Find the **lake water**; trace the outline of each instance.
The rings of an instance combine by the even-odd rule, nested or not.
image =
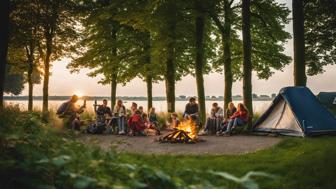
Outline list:
[[[253,101],[253,106],[254,112],[256,112],[260,113],[265,111],[271,103],[273,101]],[[166,101],[153,101],[153,105],[156,109],[156,112],[166,112],[167,110],[167,105]],[[10,100],[12,101],[6,101],[7,104],[18,105],[19,105],[20,109],[25,110],[27,109],[28,101],[14,100]],[[140,106],[143,106],[145,110],[147,107],[147,101],[123,101],[126,108],[130,108],[132,103],[133,102],[137,103],[139,107]],[[56,110],[64,101],[54,100],[50,100],[49,103],[49,108]],[[187,101],[176,101],[176,112],[183,112]],[[211,106],[213,102],[217,102],[222,108],[223,106],[223,101],[206,101],[206,105],[207,113],[209,113]],[[34,103],[34,108],[40,110],[41,110],[42,105],[42,101],[40,100],[36,100],[32,103]],[[93,107],[94,101],[87,101],[87,110],[89,111],[93,111]],[[81,101],[78,101],[79,106],[80,105],[84,103]],[[232,101],[236,104],[242,101]],[[102,103],[98,101],[98,105]]]

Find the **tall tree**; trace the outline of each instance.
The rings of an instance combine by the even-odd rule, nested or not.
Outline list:
[[[74,1],[68,0],[60,0],[56,1],[52,0],[40,0],[35,2],[37,7],[39,11],[37,17],[42,27],[44,40],[40,47],[41,54],[43,54],[44,69],[43,90],[43,100],[42,111],[45,116],[48,112],[49,81],[51,61],[58,59],[66,54],[71,52],[70,50],[72,46],[76,40],[78,36],[75,28],[77,25],[75,18],[77,9],[77,5]]]
[[[140,71],[134,74],[146,80],[146,74],[150,70],[150,75],[157,79],[153,80],[154,81],[164,79],[166,84],[167,106],[169,111],[171,112],[175,110],[175,82],[181,79],[181,77],[190,74],[195,75],[195,67],[189,65],[189,63],[195,61],[194,51],[195,43],[195,28],[193,20],[194,16],[190,13],[194,10],[193,1],[183,2],[174,0],[162,1],[139,1],[133,0],[127,1],[117,0],[112,2],[111,9],[114,8],[114,19],[120,22],[121,24],[133,27],[134,29],[145,33],[149,31],[151,40],[150,43],[150,63],[151,69],[138,69]],[[148,90],[152,85],[148,82],[147,82]],[[146,41],[142,37],[140,41]],[[134,71],[133,68],[128,71]],[[205,69],[203,70],[207,71],[210,69]],[[144,63],[147,61],[141,61]],[[149,46],[143,48],[148,48]]]
[[[251,46],[250,17],[250,0],[243,0],[242,3],[242,24],[243,46],[243,101],[246,106],[247,106],[249,113],[250,111],[249,118],[249,126],[250,128],[252,124],[251,120],[252,120],[253,113],[252,100],[252,72],[251,51]]]
[[[151,61],[151,36],[149,31],[148,31],[144,33],[145,35],[145,43],[144,50],[146,67],[145,74],[145,78],[147,89],[147,109],[150,110],[153,106],[153,98],[152,87],[154,74],[154,69],[155,69]]]
[[[177,9],[175,1],[168,1],[164,6],[164,14],[166,15],[170,15],[170,16],[167,20],[167,40],[166,53],[167,55],[165,63],[166,64],[165,75],[166,94],[167,102],[167,106],[168,112],[174,112],[175,110],[175,81],[176,75],[175,77],[176,63],[176,44],[177,36],[176,32],[177,28],[176,29],[177,23],[177,13],[176,9]]]
[[[261,1],[251,1],[251,40],[253,44],[251,51],[252,68],[257,74],[258,78],[263,79],[268,79],[274,72],[274,70],[280,70],[290,63],[290,57],[284,54],[284,45],[290,37],[289,33],[285,31],[285,24],[289,23],[288,14],[290,13],[288,9],[284,4],[280,4],[272,0],[265,0]],[[224,99],[225,108],[232,99],[232,82],[243,77],[243,71],[241,70],[242,54],[242,42],[240,39],[238,34],[241,29],[241,12],[237,11],[242,7],[241,3],[230,0],[214,0],[210,2],[207,11],[217,27],[222,39],[221,48],[224,51],[219,51],[221,58],[215,62],[216,67],[223,65],[224,61],[225,84]]]
[[[204,82],[203,74],[205,62],[204,52],[205,50],[204,42],[205,28],[205,14],[202,2],[198,0],[195,0],[195,12],[196,16],[195,21],[195,49],[196,51],[195,56],[196,54],[195,61],[195,70],[197,89],[198,98],[200,114],[201,122],[205,123],[206,114],[205,103]]]
[[[38,54],[37,44],[42,42],[42,33],[39,21],[36,17],[38,12],[34,3],[26,0],[27,1],[22,1],[16,2],[15,9],[11,14],[11,19],[12,27],[10,41],[9,59],[16,71],[17,72],[22,74],[25,78],[25,80],[28,84],[28,110],[32,112],[33,106],[33,85],[40,83],[39,59]]]
[[[0,24],[1,22],[0,29],[0,109],[1,111],[4,107],[4,103],[3,98],[4,93],[5,75],[6,71],[7,53],[8,49],[9,29],[9,23],[10,5],[10,1],[8,0],[2,0],[4,1],[0,1]]]
[[[153,93],[152,89],[153,87],[153,83],[162,80],[161,71],[162,73],[161,67],[162,66],[157,63],[155,63],[152,59],[152,47],[153,49],[152,43],[151,34],[148,30],[142,31],[138,31],[137,29],[136,33],[138,33],[137,38],[138,38],[138,42],[137,46],[143,50],[132,64],[131,64],[129,69],[130,73],[141,78],[142,80],[146,82],[147,94],[147,108],[148,110],[153,107]]]
[[[232,101],[232,87],[234,79],[234,76],[239,77],[239,65],[241,60],[240,53],[240,48],[241,44],[237,34],[236,28],[239,16],[236,10],[241,6],[238,4],[234,4],[234,0],[225,0],[221,1],[215,0],[210,5],[207,11],[209,15],[212,19],[217,27],[221,35],[221,42],[222,40],[221,48],[223,51],[222,56],[220,60],[225,63],[221,63],[218,65],[224,65],[224,109],[226,109],[228,104]]]
[[[318,0],[314,1],[304,0],[304,10],[305,44],[305,58],[307,73],[307,75],[315,75],[323,73],[325,71],[324,67],[328,65],[335,65],[336,63],[336,1],[332,0]]]
[[[306,80],[307,80],[306,76],[305,55],[304,26],[304,20],[303,1],[301,0],[292,0],[292,6],[293,26],[294,48],[294,85],[297,86],[306,86]]]
[[[290,37],[291,37],[290,33],[285,31],[285,25],[289,23],[289,18],[290,11],[286,5],[278,3],[274,0],[265,0],[261,1],[251,1],[251,34],[252,48],[251,55],[253,71],[255,71],[259,79],[267,79],[271,77],[275,70],[282,70],[285,66],[290,64],[291,60],[291,57],[286,55],[284,51],[285,44]]]
[[[144,34],[135,30],[131,27],[120,23],[119,21],[114,19],[115,12],[116,8],[111,6],[110,2],[102,2],[98,2],[88,3],[81,21],[83,28],[81,35],[81,39],[78,44],[78,49],[72,61],[68,66],[72,72],[81,70],[79,68],[88,68],[93,70],[88,75],[92,77],[103,76],[99,83],[111,85],[111,105],[114,106],[116,101],[116,96],[117,84],[125,84],[136,76],[133,70],[130,69],[139,59],[147,56],[144,51],[145,46],[143,42]]]

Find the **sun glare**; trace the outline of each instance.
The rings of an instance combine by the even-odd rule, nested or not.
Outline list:
[[[82,91],[78,90],[75,90],[73,93],[73,94],[78,96],[79,97],[83,97],[83,95],[84,95]]]

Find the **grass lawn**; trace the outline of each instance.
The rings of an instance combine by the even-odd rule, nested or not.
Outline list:
[[[286,138],[277,145],[265,150],[243,155],[227,155],[215,156],[207,155],[199,156],[149,155],[117,153],[112,149],[107,152],[95,147],[81,143],[74,139],[74,135],[63,130],[50,129],[50,125],[43,123],[38,113],[28,113],[13,109],[1,113],[0,120],[0,182],[1,188],[130,188],[236,188],[257,188],[255,182],[259,184],[259,188],[336,188],[336,137],[296,138]],[[253,180],[247,178],[234,181],[232,176],[241,177],[254,171],[274,175],[274,178],[259,176],[253,177]],[[194,147],[191,143],[190,148]]]
[[[223,171],[233,174],[237,176],[241,176],[250,171],[260,171],[270,173],[277,176],[275,179],[262,179],[258,180],[262,188],[336,188],[336,137],[320,137],[318,138],[287,138],[272,148],[254,153],[243,155],[199,156],[181,156],[159,155],[147,155],[121,154],[120,157],[124,162],[131,162],[137,164],[147,164],[175,176],[180,177],[191,182],[195,176],[190,176],[191,173],[200,179],[204,177],[213,183],[220,184],[221,180],[217,177],[211,176],[207,176],[206,170]],[[182,169],[190,169],[189,174],[181,174]]]

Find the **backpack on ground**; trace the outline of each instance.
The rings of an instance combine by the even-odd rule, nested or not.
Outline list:
[[[56,114],[60,116],[65,113],[66,110],[68,106],[69,102],[65,102],[61,104],[61,105],[57,110]]]
[[[86,133],[95,134],[102,134],[106,129],[106,124],[104,123],[96,123],[98,124],[92,123],[94,124],[91,124],[88,126],[86,131],[88,132]]]

